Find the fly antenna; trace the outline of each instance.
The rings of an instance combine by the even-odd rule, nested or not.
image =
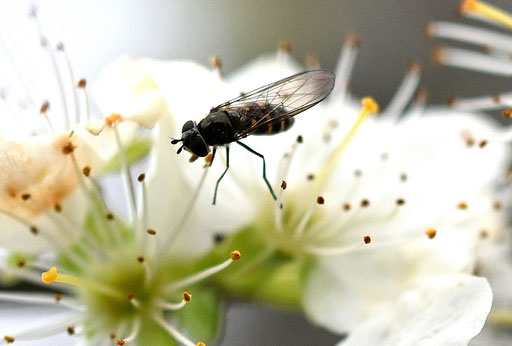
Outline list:
[[[177,139],[171,138],[171,144],[173,144],[173,145],[178,143],[182,141],[182,139]]]
[[[180,154],[184,146],[183,144],[182,147],[181,145],[177,151],[177,154]],[[172,143],[172,144],[176,144],[177,142],[176,143]]]

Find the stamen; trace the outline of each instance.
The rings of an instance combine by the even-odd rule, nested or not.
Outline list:
[[[391,116],[395,121],[398,120],[403,111],[405,107],[409,102],[413,96],[416,89],[419,83],[421,75],[421,65],[417,62],[412,62],[400,86],[392,99],[386,109],[382,112],[383,116],[386,115]]]
[[[290,53],[292,49],[292,43],[286,40],[282,40],[279,44],[279,49],[277,55],[277,62],[284,65],[290,58]]]
[[[235,251],[231,252],[229,259],[222,263],[209,268],[202,271],[198,273],[185,278],[171,284],[166,287],[166,292],[172,292],[185,286],[193,284],[213,275],[223,270],[229,266],[232,262],[238,260],[241,256],[239,251],[235,250]]]
[[[305,66],[310,70],[315,70],[320,69],[321,66],[320,65],[319,59],[317,55],[312,53],[308,53],[305,59]]]
[[[512,75],[512,61],[500,59],[489,55],[468,50],[459,48],[437,46],[432,52],[432,59],[442,65],[452,66],[476,71],[508,77]]]
[[[494,31],[476,27],[471,25],[467,25],[458,23],[444,22],[432,22],[427,25],[426,32],[428,36],[441,38],[478,45],[492,47],[492,48],[506,52],[512,52],[512,38],[508,35]]]
[[[141,216],[141,219],[140,232],[138,232],[139,242],[141,239],[145,239],[143,236],[144,230],[148,230],[148,222],[147,213],[148,209],[147,186],[145,180],[145,174],[143,173],[139,175],[137,180],[141,183],[142,192],[141,194],[141,198],[142,200],[139,212]]]
[[[182,308],[186,305],[186,303],[190,302],[192,298],[192,295],[187,292],[184,292],[182,301],[179,303],[173,303],[161,302],[157,305],[164,310],[169,311],[174,311],[178,310]]]
[[[453,108],[458,110],[465,111],[482,111],[498,109],[506,107],[512,105],[512,93],[504,93],[506,94],[479,96],[480,97],[462,98],[456,98],[451,101],[449,105]]]
[[[222,78],[221,70],[222,66],[222,62],[219,56],[213,56],[211,57],[210,58],[210,65],[212,66],[215,73],[219,78]]]
[[[155,316],[154,319],[157,323],[161,325],[164,329],[168,331],[171,336],[177,341],[182,344],[186,346],[194,346],[198,345],[189,340],[186,336],[182,334],[177,330],[170,324],[167,323],[164,318],[159,316]]]
[[[82,91],[82,96],[84,107],[84,119],[82,119],[86,124],[90,122],[90,112],[89,99],[88,94],[86,88],[86,79],[80,79],[77,85],[77,88]]]
[[[140,329],[141,323],[140,319],[136,318],[134,323],[133,325],[133,329],[129,336],[126,338],[122,339],[118,339],[114,342],[118,345],[124,345],[135,340],[139,333]]]
[[[76,91],[75,85],[74,76],[70,61],[65,49],[64,45],[62,43],[58,43],[57,46],[57,50],[61,52],[63,56],[70,80],[70,86],[72,91],[73,97],[73,102],[75,117],[75,124],[78,124],[80,122],[79,105],[77,90]]]
[[[44,117],[44,118],[46,122],[51,133],[54,134],[56,133],[54,128],[47,114],[50,107],[49,103],[50,102],[46,101],[41,105],[40,110],[41,115]]]
[[[7,302],[14,302],[28,304],[28,303],[42,305],[40,304],[49,305],[54,305],[58,303],[69,307],[73,309],[82,311],[83,307],[78,304],[78,302],[67,298],[62,300],[62,296],[60,293],[57,300],[56,295],[41,294],[29,293],[22,293],[0,292],[0,300]]]
[[[334,89],[332,93],[336,99],[340,100],[344,100],[346,93],[348,85],[353,69],[357,55],[359,44],[360,46],[360,40],[357,36],[352,34],[347,37],[343,46],[337,66],[335,74],[336,74],[336,83]]]
[[[506,27],[512,30],[512,16],[504,10],[498,8],[481,1],[475,0],[463,0],[460,6],[462,14],[466,15],[471,13],[477,15]]]

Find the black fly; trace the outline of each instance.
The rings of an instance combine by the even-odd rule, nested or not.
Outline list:
[[[212,164],[218,146],[226,145],[226,168],[217,181],[214,194],[213,204],[215,204],[219,184],[229,168],[229,143],[235,142],[250,152],[263,159],[263,178],[275,200],[276,196],[266,176],[266,169],[264,156],[241,142],[239,140],[251,135],[272,135],[289,129],[294,121],[292,117],[312,107],[327,97],[333,88],[335,76],[330,72],[322,70],[313,70],[299,73],[259,88],[212,108],[207,116],[197,124],[193,121],[187,121],[182,128],[182,137],[178,139],[172,139],[171,144],[183,143],[177,152],[178,154],[184,149],[200,157],[206,156],[210,151],[210,147],[213,146],[211,162]]]

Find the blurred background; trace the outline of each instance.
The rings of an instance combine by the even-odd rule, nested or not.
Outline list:
[[[431,20],[454,20],[471,24],[470,20],[457,18],[456,10],[459,0],[427,0],[421,1],[399,0],[374,1],[346,0],[333,1],[281,0],[240,1],[236,0],[201,1],[197,0],[87,0],[47,0],[34,3],[39,7],[39,18],[51,44],[64,42],[77,79],[83,77],[93,83],[103,66],[123,54],[164,59],[191,59],[206,65],[212,55],[220,55],[226,74],[261,54],[276,50],[281,39],[292,43],[292,55],[302,63],[309,52],[317,55],[323,68],[334,70],[346,34],[355,33],[361,38],[361,46],[351,84],[355,95],[372,95],[384,105],[392,96],[404,75],[408,62],[414,59],[422,63],[424,70],[421,84],[426,87],[432,103],[443,103],[448,95],[471,96],[501,92],[510,88],[510,79],[485,75],[437,66],[429,58],[430,51],[438,42],[423,35],[424,26]],[[222,345],[331,345],[340,338],[308,324],[303,318],[293,314],[237,303],[228,311],[226,336]],[[30,1],[0,0],[0,34],[2,46],[13,52],[22,74],[29,75],[39,69],[40,61],[30,50],[38,47],[38,39],[27,17]],[[510,0],[493,0],[492,3],[510,11],[512,7]]]

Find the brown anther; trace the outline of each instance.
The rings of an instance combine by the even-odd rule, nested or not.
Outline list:
[[[106,215],[105,215],[108,220],[114,220],[114,216],[111,212],[107,212]]]
[[[349,211],[351,209],[351,205],[348,203],[344,203],[342,207],[345,211]]]
[[[458,203],[457,206],[458,209],[464,210],[468,208],[468,204],[466,202],[462,201]]]
[[[503,114],[506,119],[510,119],[512,116],[512,109],[510,108],[508,108],[504,110]]]
[[[89,166],[85,166],[82,170],[82,172],[84,176],[89,177],[91,172],[91,167]]]
[[[240,259],[241,255],[241,253],[237,250],[235,250],[230,253],[230,257],[233,261],[238,260]]]
[[[362,175],[362,171],[358,169],[357,168],[354,172],[354,176],[357,177],[361,177]]]
[[[47,101],[43,102],[43,103],[40,108],[40,113],[46,113],[49,109],[50,105],[48,101]]]
[[[292,48],[292,44],[289,41],[285,40],[281,40],[279,44],[280,50],[284,52],[291,52]]]
[[[365,244],[367,244],[371,243],[371,237],[367,235],[366,237],[365,235],[363,239]]]
[[[486,53],[486,54],[491,53],[492,50],[490,46],[488,45],[484,45],[480,47],[483,52]]]
[[[137,179],[139,183],[140,182],[141,182],[145,180],[145,173],[141,173],[141,175],[140,173]]]
[[[8,343],[13,343],[15,340],[15,338],[11,336],[6,335],[5,337],[4,335],[4,340]]]
[[[370,201],[368,199],[365,199],[361,200],[361,204],[360,202],[361,207],[365,208],[369,206],[370,205]]]
[[[486,230],[481,230],[479,234],[480,236],[480,238],[484,239],[488,238],[489,234],[490,233]]]
[[[426,36],[431,37],[435,32],[435,24],[431,22],[430,22],[423,26],[423,32]]]
[[[115,343],[117,344],[115,345],[125,345],[126,343],[125,341],[120,339],[116,339]]]
[[[500,210],[502,207],[502,203],[499,201],[494,201],[493,204],[493,209],[496,210]]]
[[[347,45],[348,44],[353,47],[359,47],[361,43],[361,40],[359,36],[353,33],[351,33],[346,37],[345,41]]]
[[[396,200],[396,205],[401,206],[405,204],[405,200],[403,198],[399,198],[397,199]]]
[[[59,302],[62,298],[62,296],[63,298],[62,293],[55,293],[55,294],[54,296],[56,301]]]
[[[22,268],[26,265],[26,264],[25,260],[22,259],[17,262],[17,267]]]
[[[306,178],[309,182],[310,181],[314,180],[315,176],[314,174],[308,174]]]
[[[78,89],[79,88],[83,88],[82,89],[86,87],[87,84],[86,79],[83,78],[79,80],[77,84]]]
[[[428,97],[428,93],[425,88],[420,88],[416,91],[415,98],[416,102],[423,103],[425,103]]]
[[[114,332],[110,332],[109,335],[110,339],[115,339],[116,338],[116,334]]]
[[[135,294],[133,293],[129,293],[127,296],[128,300],[133,300],[135,298]]]
[[[434,62],[442,65],[446,57],[446,51],[445,47],[441,46],[437,46],[432,49],[430,55],[431,58]]]
[[[406,173],[401,173],[400,176],[400,180],[403,182],[407,181],[408,177]]]
[[[68,141],[62,148],[62,150],[63,154],[67,155],[73,153],[73,152],[76,147],[71,141]]]
[[[479,142],[479,146],[480,148],[484,148],[488,143],[488,141],[484,139]]]
[[[417,74],[421,73],[422,67],[421,63],[415,60],[414,60],[410,62],[409,61],[408,72],[409,73]]]
[[[55,212],[60,213],[62,210],[62,206],[58,203],[57,202],[54,206],[54,208]]]
[[[286,181],[283,180],[281,184],[281,189],[285,190],[287,186],[287,185]]]
[[[139,256],[138,255],[137,260],[139,263],[143,263],[145,260],[143,256]]]
[[[319,66],[319,59],[317,55],[312,53],[308,53],[305,60],[305,65],[309,68],[315,68]]]
[[[428,237],[429,239],[433,239],[436,235],[437,231],[435,229],[431,228],[425,231],[425,233]]]
[[[37,235],[39,232],[38,228],[34,226],[30,226],[30,231],[33,235]]]
[[[26,201],[31,198],[31,194],[27,193],[25,193],[21,195],[21,199],[24,201]]]
[[[298,144],[299,142],[299,144],[302,143],[303,143],[303,136],[301,135],[299,135],[296,140]]]
[[[316,202],[318,203],[316,204],[323,205],[325,203],[325,199],[321,196],[318,196]]]
[[[111,126],[118,122],[122,119],[122,116],[118,113],[113,113],[111,114],[105,118],[105,124],[109,126]]]
[[[66,328],[68,334],[70,335],[74,335],[75,331],[75,330],[74,326],[68,326],[67,329]]]
[[[225,235],[222,233],[215,233],[213,236],[213,240],[215,244],[218,244],[222,243],[225,239]]]
[[[152,229],[148,229],[146,232],[151,235],[156,235],[156,231]]]
[[[499,104],[501,101],[501,96],[499,94],[495,94],[491,96],[492,100],[496,103]]]
[[[456,105],[457,101],[457,97],[453,95],[451,95],[446,98],[446,104],[450,107],[454,107]]]
[[[193,153],[189,159],[189,162],[192,163],[196,161],[196,160],[200,157],[194,154]]]
[[[211,165],[213,155],[211,154],[213,153],[211,153],[207,154],[204,158],[204,161],[208,164],[206,165]]]
[[[222,67],[222,62],[219,56],[213,56],[209,58],[211,66],[215,68],[220,70]]]
[[[186,292],[184,292],[183,295],[183,300],[187,302],[190,302],[192,298],[192,295],[190,293]]]

